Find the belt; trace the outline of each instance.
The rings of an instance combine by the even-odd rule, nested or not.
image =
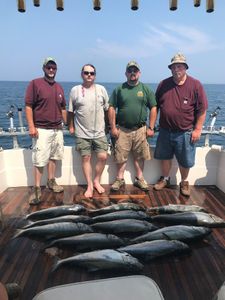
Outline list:
[[[136,126],[130,128],[123,126],[121,126],[129,130],[137,130],[147,125],[145,124],[147,123],[144,123],[140,124]]]

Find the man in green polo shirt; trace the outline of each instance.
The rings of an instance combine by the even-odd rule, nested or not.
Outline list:
[[[139,65],[134,61],[132,61],[127,64],[125,76],[127,77],[127,81],[115,89],[112,94],[109,101],[110,105],[109,110],[109,121],[111,129],[111,135],[116,139],[115,148],[115,158],[118,170],[116,181],[112,185],[111,189],[115,191],[119,190],[125,183],[124,178],[124,174],[129,153],[132,152],[134,159],[134,164],[136,175],[134,185],[145,191],[149,189],[143,175],[144,161],[151,159],[149,145],[147,141],[147,137],[154,137],[154,128],[157,116],[156,100],[153,92],[144,84],[139,81],[140,74],[141,74]],[[146,126],[146,123],[149,112],[149,127]]]

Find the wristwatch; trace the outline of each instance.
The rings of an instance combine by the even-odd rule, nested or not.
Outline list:
[[[148,128],[152,131],[154,131],[154,128],[150,127]]]

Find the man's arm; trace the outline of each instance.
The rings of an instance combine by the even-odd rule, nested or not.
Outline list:
[[[153,137],[154,135],[154,129],[157,117],[157,107],[155,106],[153,107],[152,107],[149,113],[149,128],[147,128],[147,136],[149,137]]]
[[[68,127],[70,134],[72,134],[72,136],[75,132],[74,116],[74,113],[69,111],[68,111],[67,115]]]
[[[200,139],[203,125],[205,121],[206,115],[206,111],[205,111],[200,115],[198,116],[195,126],[192,133],[192,137],[191,139],[193,143],[198,141]]]
[[[26,117],[28,125],[29,130],[29,134],[32,138],[34,137],[38,137],[38,132],[34,124],[33,117],[33,110],[31,106],[27,105],[26,104],[25,109]]]
[[[112,136],[116,138],[118,138],[119,134],[119,131],[117,127],[116,126],[116,112],[114,107],[110,106],[108,110],[108,115],[110,127]]]

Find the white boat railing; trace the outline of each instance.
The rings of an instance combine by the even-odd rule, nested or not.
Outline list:
[[[16,107],[18,106],[11,105],[9,110],[6,114],[6,115],[9,119],[9,128],[5,129],[1,127],[0,128],[0,138],[3,137],[7,137],[12,138],[13,144],[13,149],[17,149],[20,148],[19,142],[18,141],[18,137],[25,136],[29,136],[29,133],[28,128],[23,125],[22,112],[22,108]],[[220,110],[220,107],[218,107],[210,114],[209,118],[210,116],[209,122],[210,120],[209,126],[203,127],[202,134],[205,138],[204,145],[208,147],[209,146],[210,136],[213,135],[225,135],[225,126],[217,127],[215,127],[215,123]],[[19,127],[14,127],[14,122],[15,108],[17,108],[18,114],[19,123]],[[66,137],[71,135],[64,125],[63,133]],[[158,133],[158,129],[156,127],[156,134]]]

